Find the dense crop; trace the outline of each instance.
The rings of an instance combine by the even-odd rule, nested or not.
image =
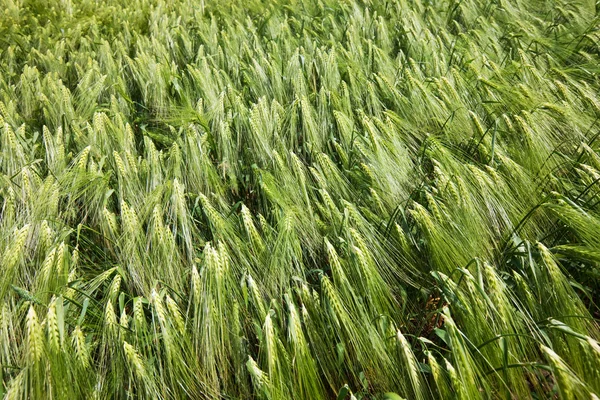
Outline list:
[[[600,330],[597,322],[600,293],[600,45],[598,5],[591,1],[491,0],[139,0],[0,0],[0,396],[9,399],[179,399],[184,398],[337,399],[503,399],[530,398],[599,399],[600,389]]]

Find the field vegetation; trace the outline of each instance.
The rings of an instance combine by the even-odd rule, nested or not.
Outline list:
[[[461,399],[598,399],[600,395],[600,75],[600,4],[587,0],[104,0],[0,0],[0,397],[7,399]]]

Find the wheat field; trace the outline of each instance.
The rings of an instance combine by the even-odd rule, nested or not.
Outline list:
[[[340,400],[457,399],[600,399],[600,2],[587,0],[141,0],[0,0],[0,399],[336,399]]]

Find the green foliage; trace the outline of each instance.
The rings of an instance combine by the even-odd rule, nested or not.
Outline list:
[[[537,0],[284,0],[180,1],[0,0],[0,396],[9,399],[213,399],[217,398],[258,399],[597,399],[600,394],[600,283],[600,23],[599,7],[590,0],[544,2]]]

